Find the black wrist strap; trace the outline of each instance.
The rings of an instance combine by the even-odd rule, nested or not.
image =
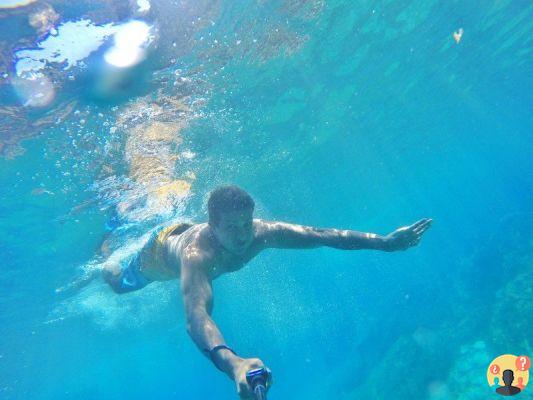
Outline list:
[[[225,373],[217,364],[214,357],[217,351],[222,349],[226,349],[230,351],[235,355],[238,355],[231,348],[225,345],[218,345],[216,346],[215,346],[211,349],[204,349],[204,352],[206,352],[215,366],[220,370]]]

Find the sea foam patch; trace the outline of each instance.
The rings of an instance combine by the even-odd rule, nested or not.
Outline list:
[[[22,77],[26,74],[44,69],[48,64],[53,63],[65,64],[64,70],[66,70],[77,65],[100,47],[108,38],[119,30],[120,26],[112,23],[101,25],[96,25],[91,21],[87,19],[83,19],[78,21],[68,21],[60,25],[56,29],[56,35],[51,35],[42,41],[37,43],[36,48],[30,49],[21,49],[14,54],[17,60],[15,68],[17,75]]]
[[[145,58],[146,52],[146,47],[149,43],[151,39],[150,32],[150,27],[145,23],[141,21],[132,21],[119,27],[114,36],[114,46],[109,49],[103,57],[110,65],[121,68],[132,67],[140,62]]]
[[[138,10],[136,11],[143,13],[143,12],[147,12],[150,10],[151,6],[150,2],[147,0],[137,0],[137,2]]]
[[[88,19],[82,19],[78,21],[68,21],[55,28],[54,35],[50,35],[43,40],[37,43],[35,48],[18,50],[15,54],[16,63],[15,68],[17,76],[23,77],[27,74],[35,73],[42,70],[49,64],[64,64],[64,71],[78,65],[92,53],[98,50],[106,41],[110,37],[114,35],[115,39],[115,45],[110,52],[106,53],[105,59],[111,64],[122,66],[130,66],[140,61],[144,55],[144,49],[150,42],[150,27],[144,22],[135,20],[120,24],[110,23],[98,26]]]

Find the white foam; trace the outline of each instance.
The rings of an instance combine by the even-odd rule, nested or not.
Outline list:
[[[153,283],[141,290],[123,295],[119,295],[113,292],[106,284],[95,281],[74,296],[67,299],[57,306],[48,316],[44,324],[56,324],[71,318],[78,317],[87,318],[104,330],[118,329],[124,327],[137,327],[159,320],[171,304],[177,297],[170,285],[162,283]]]
[[[150,27],[145,23],[141,21],[130,21],[119,28],[115,34],[114,39],[114,46],[107,51],[103,58],[110,64],[121,68],[130,67],[137,64],[144,59],[146,53],[145,48],[149,43],[151,38],[150,33]]]
[[[138,12],[146,12],[150,10],[151,6],[150,2],[147,0],[137,0]]]
[[[115,33],[119,27],[111,23],[103,25],[96,25],[91,21],[87,19],[83,19],[78,21],[68,21],[62,24],[57,27],[57,35],[50,35],[46,39],[39,43],[37,49],[25,49],[17,51],[15,55],[18,60],[16,64],[16,69],[17,75],[21,76],[27,72],[36,71],[44,68],[47,63],[66,63],[65,70],[71,68],[87,57],[101,46],[109,36]]]
[[[115,293],[104,283],[99,279],[95,279],[88,285],[58,305],[48,316],[44,324],[52,324],[59,323],[69,318],[81,316],[88,318],[101,328],[105,330],[123,327],[138,327],[161,318],[165,308],[173,302],[177,297],[172,287],[164,283],[155,282],[143,289],[124,295],[119,295]],[[102,269],[106,265],[112,263],[120,263],[132,256],[142,248],[152,233],[150,232],[139,238],[131,240],[111,254],[102,264],[94,260],[83,267],[88,272]]]
[[[15,69],[18,76],[25,76],[26,74],[42,70],[50,63],[65,63],[64,71],[77,66],[92,53],[98,50],[110,36],[115,35],[115,50],[109,55],[111,64],[122,66],[131,66],[144,58],[144,47],[150,43],[150,27],[144,22],[135,20],[120,24],[109,23],[102,25],[95,25],[90,19],[82,19],[78,21],[68,21],[58,26],[53,34],[42,41],[37,43],[37,47],[32,49],[21,49],[15,53],[16,63]]]

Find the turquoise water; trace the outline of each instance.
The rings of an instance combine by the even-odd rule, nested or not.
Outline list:
[[[236,183],[248,191],[256,200],[256,217],[316,226],[343,228],[385,234],[426,216],[435,221],[418,247],[397,253],[328,250],[266,250],[241,271],[214,281],[214,318],[229,344],[243,357],[259,356],[274,372],[271,399],[496,399],[486,382],[486,368],[498,354],[533,354],[531,315],[533,309],[531,227],[533,222],[531,144],[533,130],[531,60],[533,5],[525,1],[446,2],[289,0],[269,1],[80,1],[73,5],[59,0],[0,11],[0,254],[3,260],[0,283],[0,399],[236,399],[234,385],[200,354],[186,333],[178,282],[155,283],[138,292],[118,297],[99,280],[77,289],[68,282],[134,250],[153,227],[177,220],[205,221],[207,193],[220,183]],[[179,190],[164,190],[170,182],[178,182]],[[144,22],[131,32],[131,20]],[[458,44],[452,33],[464,30]],[[518,396],[529,398],[531,387]],[[128,43],[121,45],[119,31]]]

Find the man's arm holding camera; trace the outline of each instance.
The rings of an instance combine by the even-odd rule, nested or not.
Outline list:
[[[185,308],[187,332],[203,354],[210,358],[216,367],[228,375],[237,384],[237,391],[242,398],[248,398],[251,394],[251,389],[246,381],[246,372],[252,369],[263,367],[263,362],[257,358],[241,358],[226,346],[225,341],[219,329],[211,316],[213,305],[213,293],[211,281],[208,272],[210,267],[209,262],[196,251],[186,252],[181,262],[181,291]]]

